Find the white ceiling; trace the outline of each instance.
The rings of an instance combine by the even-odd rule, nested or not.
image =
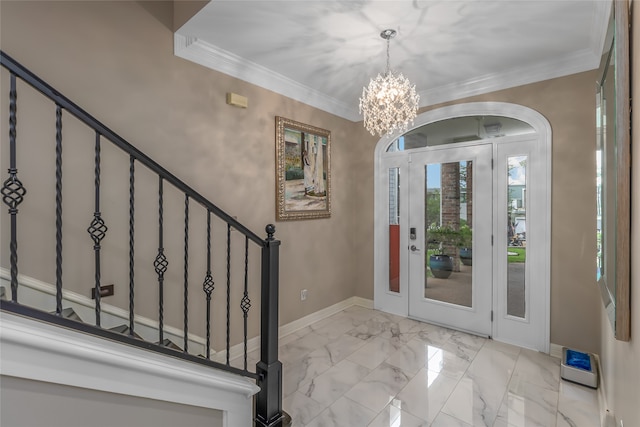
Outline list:
[[[390,42],[391,69],[401,72],[415,84],[422,106],[598,68],[609,16],[611,0],[414,0],[374,1],[370,0],[276,1],[213,0],[177,31],[174,38],[176,55],[266,88],[353,121],[361,120],[358,110],[358,100],[369,79],[386,70],[386,42],[378,35],[386,28],[396,29],[399,34]]]

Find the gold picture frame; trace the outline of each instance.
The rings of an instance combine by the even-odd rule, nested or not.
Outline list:
[[[309,219],[329,218],[331,214],[331,179],[330,156],[331,136],[330,131],[276,116],[276,217],[277,221]]]

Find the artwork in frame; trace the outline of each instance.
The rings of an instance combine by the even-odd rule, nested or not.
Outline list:
[[[326,218],[331,216],[331,181],[330,154],[331,138],[330,131],[281,117],[276,117],[276,220],[292,220]]]

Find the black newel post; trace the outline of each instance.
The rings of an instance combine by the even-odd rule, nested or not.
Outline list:
[[[256,396],[256,426],[281,427],[283,418],[282,405],[282,365],[278,358],[278,323],[279,275],[279,251],[280,241],[274,239],[275,226],[270,224],[265,228],[268,235],[262,250],[261,299],[261,357],[256,367],[259,378],[257,384],[261,389]]]

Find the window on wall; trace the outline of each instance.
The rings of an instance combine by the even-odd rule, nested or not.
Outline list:
[[[389,286],[388,290],[396,293],[400,291],[400,172],[399,168],[390,168],[389,171],[389,258]]]
[[[395,140],[388,147],[386,152],[395,152],[427,147],[449,144],[484,140],[498,137],[522,135],[535,133],[534,127],[520,120],[502,116],[466,116],[448,119],[430,123],[412,130]]]
[[[521,156],[510,156],[507,160],[507,190],[506,188],[508,230],[507,261],[507,315],[526,318],[526,276],[525,271],[527,263],[527,231],[526,227],[527,211],[526,193],[527,183],[527,166],[528,158],[525,154]]]

